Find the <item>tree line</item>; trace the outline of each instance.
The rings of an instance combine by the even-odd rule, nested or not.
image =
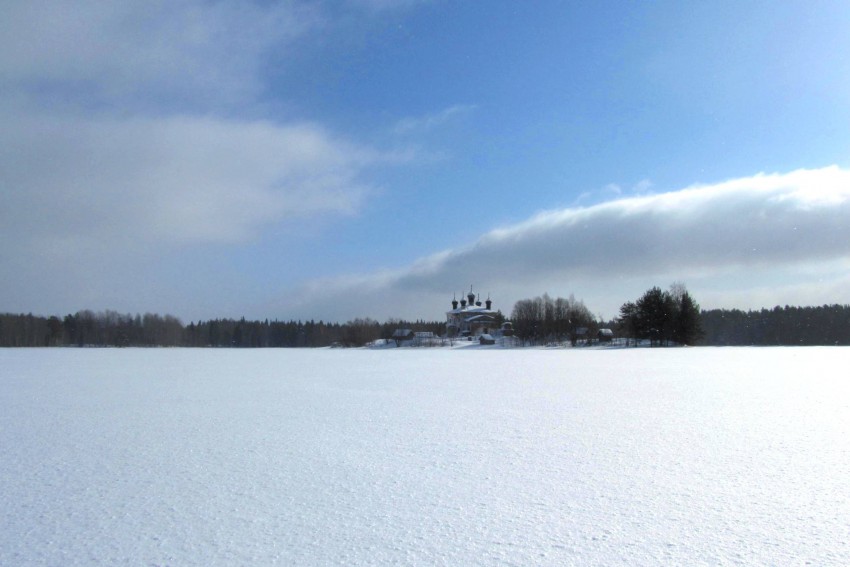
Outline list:
[[[850,305],[833,304],[829,305],[800,307],[788,306],[767,309],[743,311],[736,309],[715,309],[702,312],[702,323],[704,330],[703,344],[719,346],[748,345],[768,346],[779,345],[799,345],[804,346],[825,345],[850,346]]]
[[[789,306],[747,311],[723,309],[700,311],[698,304],[681,284],[674,284],[667,292],[655,286],[635,301],[624,303],[616,320],[604,322],[594,316],[580,299],[543,296],[517,301],[511,315],[516,337],[524,344],[564,343],[594,337],[598,328],[611,328],[622,341],[647,340],[654,344],[698,344],[714,346],[783,345],[850,345],[850,305],[829,305],[805,307]],[[192,322],[185,325],[175,316],[154,314],[132,315],[110,311],[96,312],[85,310],[61,318],[56,316],[44,317],[31,314],[0,314],[0,347],[81,346],[175,346],[198,347],[297,347],[360,346],[379,339],[389,339],[398,327],[445,335],[445,322],[391,319],[382,323],[369,318],[355,319],[342,324],[319,321],[222,319]]]
[[[400,327],[440,334],[445,333],[445,323],[392,319],[382,323],[369,318],[358,318],[343,324],[318,321],[281,321],[234,319],[214,319],[184,324],[174,316],[147,313],[143,315],[122,314],[111,310],[99,312],[85,310],[60,318],[56,316],[44,317],[31,314],[0,314],[0,347],[85,346],[174,346],[197,347],[299,347],[360,346],[379,339],[389,339],[395,330]]]

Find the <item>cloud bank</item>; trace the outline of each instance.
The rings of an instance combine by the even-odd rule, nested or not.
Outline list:
[[[764,174],[664,193],[615,200],[593,206],[543,212],[522,223],[493,230],[466,247],[449,250],[415,261],[406,268],[374,274],[316,282],[306,287],[289,307],[306,312],[337,296],[354,313],[418,318],[439,317],[453,292],[462,292],[471,282],[479,293],[493,292],[503,310],[509,312],[515,300],[545,293],[564,295],[573,292],[610,318],[622,302],[636,297],[651,285],[665,286],[675,280],[685,280],[696,295],[727,302],[729,308],[747,295],[781,303],[784,291],[794,297],[813,297],[807,280],[828,294],[818,302],[846,302],[850,265],[850,172],[834,166],[781,174]]]

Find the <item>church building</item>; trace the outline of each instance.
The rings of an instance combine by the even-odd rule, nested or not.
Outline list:
[[[483,306],[470,287],[470,291],[465,299],[461,299],[459,303],[456,298],[452,300],[452,309],[446,312],[447,322],[447,336],[452,337],[472,337],[499,332],[500,314],[492,308],[492,302],[488,297]]]

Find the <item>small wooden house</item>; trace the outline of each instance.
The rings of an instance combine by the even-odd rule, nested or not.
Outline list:
[[[597,338],[600,343],[607,343],[612,341],[614,337],[614,332],[610,329],[604,328],[598,330],[597,334]]]
[[[482,345],[494,345],[496,341],[495,340],[495,339],[492,335],[488,334],[484,333],[486,334],[481,334],[479,337],[479,344]]]
[[[410,329],[401,329],[401,328],[394,331],[391,338],[395,341],[397,346],[400,346],[401,343],[405,341],[410,341],[414,339],[415,333]]]

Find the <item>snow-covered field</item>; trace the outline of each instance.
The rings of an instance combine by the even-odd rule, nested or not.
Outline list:
[[[671,564],[850,565],[850,348],[694,348],[682,349],[590,350],[413,349],[385,350],[0,349],[0,564],[5,565],[260,565],[391,564],[438,565],[644,565]]]

